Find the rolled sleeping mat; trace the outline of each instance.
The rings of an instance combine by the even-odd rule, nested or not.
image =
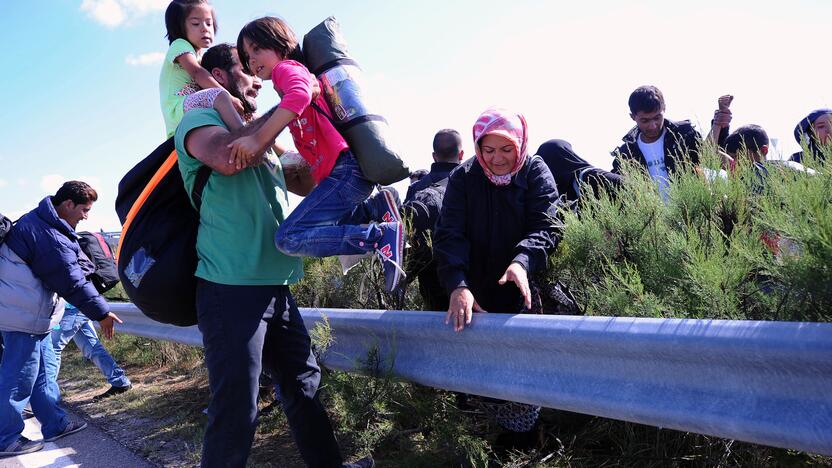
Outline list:
[[[302,49],[306,66],[318,77],[322,92],[329,107],[330,117],[337,129],[344,137],[355,155],[366,178],[381,185],[388,185],[408,177],[409,169],[400,156],[391,147],[385,136],[389,130],[388,122],[380,115],[371,113],[364,101],[364,90],[361,84],[361,69],[348,53],[346,43],[340,32],[339,26],[334,17],[329,17],[303,37]]]

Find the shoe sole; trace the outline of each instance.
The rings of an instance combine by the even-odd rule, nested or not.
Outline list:
[[[398,285],[402,278],[401,266],[401,262],[403,258],[404,252],[404,228],[402,224],[398,223],[396,230],[397,245],[396,254],[397,260],[395,263],[400,267],[395,269],[394,281],[390,289],[390,292],[394,291]]]
[[[63,432],[55,436],[48,438],[43,438],[44,442],[52,442],[59,439],[72,434],[79,432],[84,429],[89,425],[84,421],[83,425],[69,431]]]
[[[0,452],[0,458],[4,458],[33,453],[41,450],[45,447],[41,442],[41,444],[33,446],[23,450],[11,452]]]
[[[388,208],[387,212],[391,214],[391,219],[382,219],[383,222],[401,222],[401,216],[395,199],[393,193],[389,190],[385,189],[381,189],[381,192],[383,195]]]
[[[92,402],[98,402],[102,400],[124,394],[132,389],[132,384],[126,388],[119,388],[119,390],[114,391],[111,389],[104,393],[96,396],[92,398]]]

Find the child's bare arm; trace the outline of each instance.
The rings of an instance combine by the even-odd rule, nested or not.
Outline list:
[[[255,155],[260,154],[270,145],[271,145],[282,130],[298,115],[293,112],[282,108],[277,108],[264,124],[251,135],[239,138],[227,146],[231,149],[229,163],[233,160],[243,158],[247,160]]]

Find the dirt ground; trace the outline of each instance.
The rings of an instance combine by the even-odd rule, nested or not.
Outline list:
[[[191,467],[199,464],[203,432],[207,419],[203,412],[209,401],[207,375],[201,366],[186,369],[152,366],[126,365],[124,369],[134,385],[132,390],[99,402],[92,402],[94,396],[107,390],[109,386],[93,365],[82,358],[73,345],[65,350],[59,381],[64,403],[93,424],[138,455],[159,466],[172,467]],[[303,466],[290,435],[282,411],[278,409],[261,416],[249,463],[252,467],[290,467]]]

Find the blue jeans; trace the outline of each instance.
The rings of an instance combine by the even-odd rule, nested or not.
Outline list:
[[[70,340],[74,341],[85,358],[93,362],[110,384],[115,387],[128,387],[131,383],[124,371],[115,361],[101,343],[91,321],[76,308],[67,307],[60,323],[60,328],[52,330],[51,337],[56,359],[56,375],[60,368],[62,351]]]
[[[286,255],[320,257],[361,254],[376,250],[374,245],[382,238],[382,229],[376,224],[365,224],[373,221],[367,201],[374,188],[374,184],[365,178],[354,156],[348,151],[344,151],[339,157],[331,172],[291,213],[280,225],[275,236],[275,243],[278,249]]]
[[[35,335],[19,332],[10,332],[2,331],[5,349],[0,367],[0,448],[4,449],[19,438],[24,428],[22,413],[25,406],[30,403],[34,414],[42,426],[41,431],[45,438],[53,437],[65,429],[69,421],[66,414],[58,405],[60,393],[56,380],[57,376],[54,353],[49,334]]]
[[[206,364],[212,397],[208,409],[208,422],[205,430],[201,466],[206,467],[245,467],[257,425],[257,402],[260,375],[263,368],[279,384],[283,406],[293,438],[304,461],[310,467],[340,467],[342,460],[327,414],[317,395],[321,374],[311,347],[311,341],[288,286],[239,286],[225,285],[199,279],[196,298],[199,329],[202,333]]]

